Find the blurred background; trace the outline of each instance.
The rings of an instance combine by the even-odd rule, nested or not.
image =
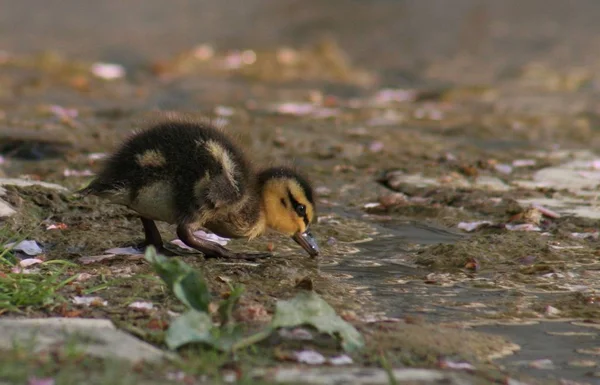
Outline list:
[[[0,0],[0,49],[18,53],[34,52],[51,49],[70,56],[121,63],[129,68],[146,64],[151,60],[164,59],[202,43],[209,43],[219,50],[248,48],[265,50],[284,45],[299,47],[310,44],[326,36],[334,39],[357,66],[379,71],[379,76],[389,81],[423,81],[428,78],[449,81],[479,82],[489,80],[532,60],[586,64],[598,58],[600,25],[597,21],[600,14],[600,4],[593,0],[580,0],[569,2],[558,0],[503,1],[485,0],[327,0],[241,0],[224,2],[217,0],[173,0],[168,2],[155,0],[109,0],[94,2],[67,0],[47,2],[36,0]]]

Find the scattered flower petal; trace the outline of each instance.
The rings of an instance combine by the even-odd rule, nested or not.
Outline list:
[[[59,223],[55,224],[52,224],[46,227],[46,230],[63,230],[67,229],[68,226],[64,223]]]
[[[131,308],[139,310],[149,310],[153,309],[153,304],[149,302],[136,301],[128,305],[129,308]]]
[[[28,385],[53,385],[55,384],[55,380],[52,378],[44,378],[30,377],[28,380]]]
[[[207,44],[203,44],[198,46],[193,49],[193,57],[199,60],[204,61],[211,59],[214,55],[214,48],[211,46]]]
[[[105,153],[91,153],[87,155],[88,159],[94,161],[103,159],[107,157],[108,155]]]
[[[81,257],[77,260],[81,263],[85,265],[88,264],[100,262],[104,260],[111,259],[112,259],[117,255],[115,254],[103,254],[105,255],[87,256]]]
[[[5,245],[6,248],[12,247],[13,250],[20,251],[28,255],[33,256],[40,254],[43,252],[39,245],[35,241],[31,240],[24,240],[17,244],[11,243]]]
[[[538,359],[540,360],[536,360],[529,362],[528,366],[532,368],[539,369],[550,370],[555,369],[555,367],[553,363],[550,359]]]
[[[78,177],[93,176],[94,174],[91,170],[87,169],[83,170],[79,170],[65,169],[62,174],[66,177]]]
[[[509,174],[511,174],[513,170],[513,167],[509,165],[505,164],[496,164],[494,167],[497,172],[508,175]]]
[[[296,328],[291,330],[284,328],[283,328],[279,330],[279,335],[283,338],[284,338],[292,340],[311,340],[314,338],[311,332],[310,331],[303,328]]]
[[[374,98],[374,102],[377,104],[386,104],[392,102],[400,103],[405,102],[410,102],[415,100],[417,95],[416,90],[396,89],[383,89],[378,91]]]
[[[66,120],[76,118],[78,115],[78,110],[76,109],[71,109],[65,108],[57,105],[53,105],[49,107],[50,112],[56,116],[58,118],[62,120]]]
[[[217,243],[224,246],[229,242],[229,238],[224,238],[217,235],[200,230],[193,233],[197,238]],[[184,249],[196,251],[196,250],[188,246],[178,239],[174,239],[169,242],[173,244]]]
[[[35,265],[44,262],[40,259],[36,258],[28,258],[20,261],[18,265],[13,267],[11,270],[12,273],[23,274],[28,274],[32,272],[32,271],[26,269],[27,267]]]
[[[186,373],[182,371],[177,371],[179,372],[168,372],[166,375],[166,379],[170,381],[174,381],[183,382],[186,378],[187,377]]]
[[[91,274],[87,273],[80,273],[75,280],[80,282],[88,280],[93,277]]]
[[[40,259],[36,258],[28,258],[20,261],[19,264],[22,267],[27,267],[37,264],[44,262]]]
[[[512,161],[512,165],[514,167],[526,167],[535,166],[536,164],[536,160],[530,159],[520,159]]]
[[[112,248],[105,251],[105,253],[109,254],[124,255],[144,255],[143,251],[141,251],[133,247],[125,247],[121,248]]]
[[[370,202],[363,205],[363,208],[367,209],[371,208],[375,208],[381,206],[380,203],[376,202]]]
[[[562,216],[560,214],[539,204],[532,204],[532,206],[543,214],[544,216],[555,219],[559,218]]]
[[[104,300],[100,297],[92,297],[74,296],[72,302],[77,305],[94,306],[106,306],[108,302]]]
[[[555,316],[561,313],[562,312],[558,309],[552,306],[548,305],[547,307],[546,305],[545,314],[548,316]]]
[[[288,102],[274,105],[269,109],[280,114],[288,115],[301,116],[312,116],[318,118],[326,118],[335,116],[339,114],[338,110],[334,108],[329,108],[321,107],[311,103],[306,103]]]
[[[223,373],[222,378],[223,382],[228,383],[234,383],[238,380],[238,376],[236,372],[232,370],[228,370],[227,372]]]
[[[112,80],[124,77],[125,75],[125,68],[119,64],[105,63],[100,62],[92,65],[91,70],[92,74],[100,78],[107,80]]]
[[[301,363],[305,363],[311,365],[318,365],[326,363],[326,359],[321,353],[311,350],[305,350],[298,352],[294,352],[294,356],[297,361]]]
[[[352,358],[349,356],[344,354],[344,355],[337,356],[329,358],[328,361],[330,364],[335,366],[352,364],[353,362]]]
[[[462,230],[463,230],[467,232],[471,232],[476,230],[484,226],[488,226],[493,225],[493,223],[489,221],[477,221],[475,222],[460,222],[457,227]]]
[[[369,151],[375,153],[381,152],[384,148],[384,143],[380,141],[374,141],[370,143],[368,147]]]
[[[362,322],[367,323],[389,322],[393,322],[393,323],[402,321],[402,319],[384,316],[374,315],[367,315],[361,319]]]
[[[220,106],[216,106],[214,110],[215,114],[221,116],[232,116],[234,113],[235,112],[233,108],[219,105]]]
[[[600,235],[600,232],[586,232],[584,233],[570,233],[571,237],[578,239],[598,239]]]
[[[475,370],[476,368],[471,364],[467,362],[456,362],[449,360],[443,359],[438,362],[438,365],[442,368],[461,370]]]
[[[541,228],[536,225],[530,223],[526,223],[524,224],[506,224],[505,226],[507,230],[512,231],[541,231]]]

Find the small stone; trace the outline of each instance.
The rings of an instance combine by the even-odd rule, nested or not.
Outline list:
[[[38,319],[30,318],[28,319],[0,319],[0,349],[12,350],[16,344],[31,344],[33,351],[50,351],[55,347],[75,343],[74,349],[81,351],[91,356],[103,358],[108,357],[133,363],[143,361],[158,362],[170,355],[151,345],[141,341],[134,337],[120,330],[116,329],[110,320],[100,319],[66,318],[44,318]],[[80,345],[75,341],[84,341]]]

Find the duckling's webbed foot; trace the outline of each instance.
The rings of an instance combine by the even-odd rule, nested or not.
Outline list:
[[[271,253],[236,253],[231,251],[216,243],[215,243],[195,237],[191,228],[189,225],[179,225],[177,228],[177,234],[179,238],[184,244],[201,252],[205,255],[206,258],[221,258],[254,260],[260,258],[270,257]]]

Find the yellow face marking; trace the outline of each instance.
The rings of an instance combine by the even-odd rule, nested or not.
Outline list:
[[[230,154],[222,145],[217,142],[213,140],[208,140],[203,144],[211,154],[218,163],[221,164],[224,174],[231,184],[236,191],[239,191],[235,178],[236,169],[236,165],[232,159]]]
[[[314,214],[314,209],[312,205],[308,200],[299,184],[294,179],[274,179],[267,182],[264,187],[263,194],[263,200],[265,209],[267,226],[275,230],[290,236],[297,232],[304,232],[307,227],[303,217],[299,216],[295,210],[289,197],[289,192],[295,200],[306,207],[306,214],[310,224],[312,222]]]
[[[152,149],[148,150],[141,154],[136,154],[135,156],[137,164],[142,167],[163,167],[166,163],[166,159],[162,153],[158,150]]]

